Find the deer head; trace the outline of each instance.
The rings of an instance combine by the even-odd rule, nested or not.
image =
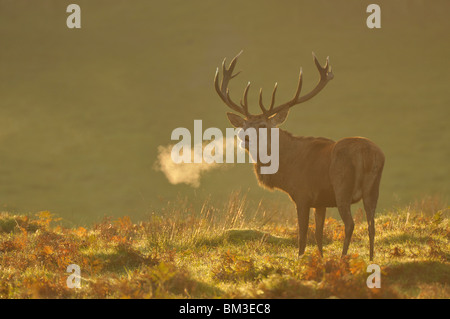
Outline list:
[[[219,85],[219,68],[217,68],[214,81],[216,91],[224,103],[234,111],[244,116],[242,117],[230,112],[226,113],[231,124],[235,127],[241,128],[245,130],[248,128],[255,128],[257,132],[262,128],[275,128],[282,124],[286,119],[291,107],[307,101],[319,93],[334,76],[329,62],[329,58],[327,56],[326,65],[322,67],[313,52],[313,59],[320,75],[319,81],[315,88],[305,95],[300,96],[302,85],[302,68],[300,71],[297,89],[293,98],[285,103],[275,106],[275,97],[277,89],[277,84],[276,82],[272,94],[270,105],[268,109],[263,105],[262,90],[260,88],[259,97],[259,106],[262,111],[261,114],[254,115],[249,113],[247,98],[250,86],[250,82],[248,82],[239,105],[231,100],[228,85],[230,80],[237,76],[240,72],[233,74],[237,61],[242,51],[234,57],[228,67],[226,67],[226,57],[223,61],[222,66],[222,80]]]

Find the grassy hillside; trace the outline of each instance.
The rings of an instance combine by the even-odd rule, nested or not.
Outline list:
[[[382,268],[381,289],[367,289],[368,242],[366,226],[362,212],[358,211],[355,216],[356,225],[348,257],[340,259],[343,236],[343,224],[332,218],[326,218],[324,236],[324,259],[318,255],[314,241],[314,226],[310,225],[307,252],[302,258],[297,257],[295,220],[264,210],[249,212],[247,204],[232,197],[224,207],[215,207],[206,202],[201,211],[193,211],[189,205],[179,205],[176,210],[168,206],[166,211],[138,223],[132,223],[128,216],[114,220],[107,218],[91,228],[63,228],[56,217],[46,211],[33,216],[1,213],[0,221],[0,298],[305,298],[450,298],[450,229],[448,208],[436,210],[435,202],[426,201],[392,211],[376,218],[376,254],[374,262]],[[68,289],[66,267],[73,263],[81,266],[81,289]]]
[[[42,1],[0,0],[0,205],[10,212],[33,212],[49,210],[77,225],[87,225],[107,215],[116,218],[126,213],[134,219],[146,219],[152,212],[163,210],[167,203],[186,198],[199,209],[208,197],[218,205],[227,200],[229,194],[238,189],[244,190],[255,209],[263,197],[268,205],[289,205],[287,196],[260,189],[249,165],[226,165],[205,175],[197,189],[184,185],[171,185],[162,173],[154,170],[158,146],[169,144],[171,131],[179,126],[193,128],[193,119],[202,119],[205,127],[227,128],[226,108],[215,94],[212,83],[215,70],[225,56],[230,57],[245,49],[237,68],[244,71],[231,86],[232,97],[240,97],[247,81],[253,81],[248,101],[256,111],[258,87],[269,91],[277,80],[279,84],[278,101],[288,100],[294,92],[299,67],[303,66],[305,92],[314,86],[317,76],[311,57],[311,51],[315,52],[321,61],[330,56],[335,78],[322,93],[308,103],[293,109],[284,127],[296,135],[321,136],[337,139],[348,136],[365,136],[377,143],[384,151],[387,159],[381,189],[380,209],[407,203],[424,194],[448,195],[450,191],[449,139],[449,65],[450,43],[448,39],[450,2],[445,0],[429,2],[424,0],[376,1],[382,7],[382,29],[370,30],[365,26],[367,1],[267,1],[158,1],[78,0],[82,13],[82,29],[69,31],[66,26],[66,6],[71,2],[55,0]]]

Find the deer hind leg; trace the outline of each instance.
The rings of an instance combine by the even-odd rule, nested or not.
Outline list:
[[[381,176],[377,177],[373,183],[368,183],[368,185],[364,185],[363,190],[363,202],[366,213],[367,223],[368,221],[368,230],[370,246],[370,261],[373,261],[374,251],[375,225],[374,222],[375,214],[379,193],[379,185]]]
[[[309,223],[309,221],[310,207],[302,205],[297,205],[298,225],[298,230],[299,250],[298,255],[300,256],[304,254],[306,248],[307,238],[307,234]]]
[[[333,170],[332,181],[333,186],[335,193],[336,202],[339,213],[344,223],[345,227],[345,235],[343,247],[342,256],[346,256],[348,249],[351,239],[354,227],[354,223],[353,218],[351,212],[351,206],[352,200],[355,181],[355,173],[352,167],[343,165],[340,170]]]
[[[354,228],[354,223],[351,212],[350,204],[345,204],[343,205],[338,205],[338,210],[341,217],[344,223],[345,227],[345,235],[342,253],[342,256],[345,256],[347,254]]]
[[[315,208],[315,235],[316,241],[320,255],[323,256],[322,243],[324,222],[326,213],[326,209],[325,207],[321,207],[319,208]]]

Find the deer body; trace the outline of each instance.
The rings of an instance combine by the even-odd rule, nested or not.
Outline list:
[[[373,222],[378,195],[379,184],[384,164],[384,156],[380,148],[368,139],[357,137],[343,139],[337,142],[324,138],[302,137],[296,137],[285,131],[280,129],[280,156],[279,171],[274,174],[261,174],[259,169],[260,163],[255,163],[255,172],[261,185],[271,189],[275,188],[286,192],[297,206],[299,222],[299,254],[303,254],[306,247],[306,242],[310,208],[316,208],[316,240],[320,253],[322,253],[322,242],[325,211],[327,207],[337,207],[346,226],[346,240],[344,244],[344,256],[347,252],[351,235],[354,226],[350,211],[350,205],[363,199],[369,223],[369,228],[373,228],[370,234],[374,234]],[[373,247],[370,254],[373,258]]]
[[[270,189],[276,188],[286,192],[295,203],[301,200],[309,202],[312,207],[322,206],[329,207],[335,206],[335,199],[328,172],[331,160],[331,152],[335,141],[323,138],[303,137],[296,137],[286,131],[280,129],[279,134],[279,158],[280,160],[278,172],[274,174],[260,174],[259,171],[260,162],[255,163],[255,172],[260,184]]]
[[[280,161],[278,173],[272,174],[261,174],[259,169],[260,163],[255,163],[255,173],[261,185],[271,189],[276,188],[288,193],[294,202],[307,202],[312,208],[323,207],[337,207],[336,196],[333,185],[339,188],[345,183],[346,191],[345,195],[351,203],[355,203],[363,198],[363,186],[370,187],[363,182],[372,183],[383,169],[384,157],[382,152],[374,143],[367,139],[359,137],[345,138],[337,142],[326,138],[302,137],[296,137],[285,131],[280,129]],[[346,165],[344,169],[340,163]]]
[[[322,255],[322,241],[325,216],[327,207],[337,207],[345,226],[345,236],[342,254],[346,256],[354,227],[350,206],[362,199],[367,216],[370,248],[370,260],[373,260],[375,231],[374,218],[379,192],[379,186],[385,158],[380,148],[368,139],[360,137],[345,138],[336,142],[327,138],[297,137],[284,130],[279,129],[279,167],[277,172],[273,174],[261,174],[260,168],[263,164],[257,160],[255,164],[255,172],[260,184],[268,188],[282,190],[288,194],[297,207],[299,248],[299,256],[305,252],[310,209],[315,207],[315,235],[319,251]],[[233,59],[228,70],[223,63],[223,79],[221,87],[218,82],[218,72],[216,73],[215,84],[217,92],[224,102],[234,110],[244,115],[245,119],[233,113],[228,113],[228,118],[233,126],[242,128],[269,129],[281,125],[287,117],[290,107],[303,102],[315,96],[333,77],[328,61],[325,67],[321,67],[316,58],[314,60],[321,76],[320,80],[315,89],[301,97],[302,73],[300,72],[299,84],[294,98],[290,101],[274,108],[275,94],[277,86],[275,85],[269,110],[265,109],[262,100],[262,91],[260,91],[259,104],[264,114],[252,115],[248,112],[247,100],[248,84],[245,90],[241,107],[231,101],[227,86],[232,74],[238,56]],[[245,146],[248,151],[248,145],[246,141]]]

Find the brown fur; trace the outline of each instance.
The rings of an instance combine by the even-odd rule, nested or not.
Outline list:
[[[260,162],[255,163],[255,172],[261,185],[271,189],[275,188],[286,192],[295,203],[297,207],[299,242],[299,256],[305,252],[310,209],[315,207],[316,239],[319,251],[322,255],[322,242],[324,221],[327,207],[337,207],[345,226],[345,236],[342,255],[346,255],[348,250],[354,226],[350,208],[351,204],[363,200],[367,218],[370,244],[370,259],[373,260],[375,231],[374,222],[375,211],[378,199],[380,182],[384,163],[384,155],[380,148],[368,139],[360,137],[345,138],[336,142],[326,138],[296,137],[285,131],[280,129],[279,134],[279,170],[274,174],[260,175]],[[313,58],[320,75],[320,79],[315,88],[305,95],[300,96],[302,85],[302,72],[300,72],[297,90],[293,99],[276,107],[274,106],[277,84],[274,88],[270,106],[268,110],[264,107],[262,100],[262,89],[259,96],[259,104],[263,113],[258,115],[251,115],[248,110],[247,95],[250,83],[246,87],[240,106],[231,100],[229,95],[228,82],[238,74],[232,75],[241,51],[231,62],[227,69],[224,59],[222,66],[222,81],[219,85],[219,69],[217,69],[214,81],[216,91],[224,103],[236,112],[242,114],[244,118],[232,113],[227,113],[228,118],[234,127],[249,128],[265,128],[269,129],[277,127],[285,121],[291,107],[309,100],[320,92],[334,76],[328,58],[323,68],[313,53]],[[272,145],[268,141],[268,148]]]
[[[260,174],[260,163],[255,163],[255,172],[260,184],[271,189],[275,188],[286,192],[297,206],[299,221],[299,255],[303,254],[306,246],[306,232],[310,207],[320,211],[324,211],[328,207],[338,207],[341,216],[345,224],[346,236],[344,243],[343,255],[346,255],[354,225],[350,210],[350,205],[363,199],[369,225],[369,229],[373,228],[374,217],[378,196],[379,185],[384,164],[384,155],[380,148],[368,139],[360,137],[345,138],[336,142],[326,138],[296,137],[280,128],[279,153],[280,164],[278,172],[274,174]],[[322,231],[317,228],[323,226],[324,212],[322,216],[316,216],[316,235],[319,250],[322,254]],[[371,236],[370,258],[373,259],[373,236]],[[369,230],[369,234],[374,234],[374,230]]]

